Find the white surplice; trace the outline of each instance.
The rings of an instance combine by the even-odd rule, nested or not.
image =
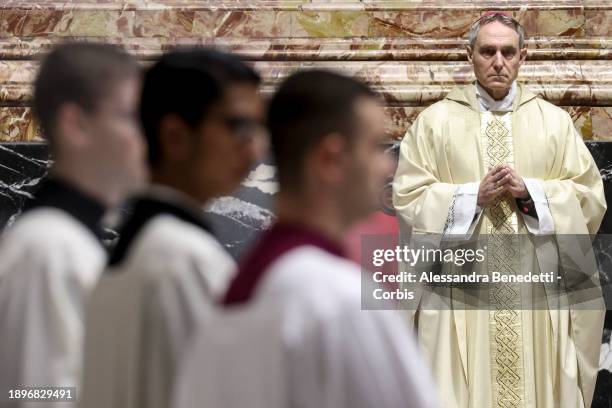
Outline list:
[[[78,396],[78,380],[80,376],[83,334],[83,310],[86,297],[93,287],[106,260],[106,253],[95,235],[84,225],[60,208],[40,207],[24,213],[4,235],[0,244],[0,391],[0,407],[76,406],[72,405],[34,402],[30,403],[14,401],[9,404],[7,397],[8,389],[18,389],[24,387],[48,387],[52,386],[75,387]]]
[[[428,371],[422,363],[414,340],[395,310],[362,310],[361,295],[361,272],[358,265],[313,245],[301,245],[282,254],[271,263],[249,302],[229,307],[201,326],[183,357],[173,396],[173,408],[211,407],[235,408],[247,406],[251,408],[365,408],[436,407],[436,395]]]
[[[122,259],[108,268],[101,278],[93,294],[87,313],[83,400],[81,406],[85,408],[143,408],[168,407],[169,392],[174,378],[175,364],[188,338],[199,320],[206,319],[214,306],[214,300],[224,290],[235,269],[235,263],[214,236],[199,225],[200,209],[185,217],[189,212],[180,197],[165,190],[163,195],[154,195],[153,206],[163,206],[150,211],[141,207],[147,213],[141,227],[133,237]],[[133,217],[142,216],[137,204]]]

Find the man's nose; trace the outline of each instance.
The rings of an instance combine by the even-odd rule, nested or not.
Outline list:
[[[497,71],[499,71],[503,68],[504,64],[503,56],[499,50],[495,55],[494,57],[493,66]]]
[[[269,146],[268,147],[269,142],[267,133],[254,131],[250,136],[246,142],[246,153],[251,161],[260,161],[264,159],[267,155]]]

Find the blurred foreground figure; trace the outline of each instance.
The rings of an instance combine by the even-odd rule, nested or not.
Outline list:
[[[0,406],[19,406],[7,404],[7,390],[31,386],[77,386],[81,367],[84,303],[103,268],[106,257],[101,241],[101,219],[107,208],[118,204],[126,193],[143,182],[145,175],[145,151],[136,116],[141,79],[138,65],[129,55],[114,47],[103,45],[71,44],[57,47],[44,60],[35,83],[34,107],[54,161],[50,174],[14,225],[3,236],[0,249]]]
[[[340,408],[434,407],[435,393],[427,371],[421,363],[414,340],[394,310],[361,310],[361,275],[359,266],[345,259],[341,243],[348,228],[376,208],[378,194],[392,164],[382,148],[385,119],[382,106],[366,85],[334,73],[319,71],[297,73],[286,80],[270,104],[269,122],[280,185],[277,201],[278,222],[267,232],[243,262],[224,299],[225,313],[203,324],[184,356],[174,395],[174,407],[277,408],[283,407]]]
[[[215,299],[224,292],[235,271],[235,263],[214,236],[203,216],[203,207],[211,198],[232,193],[248,173],[256,158],[255,139],[263,136],[263,104],[257,92],[260,77],[236,57],[211,50],[197,49],[169,53],[153,66],[145,76],[141,106],[141,116],[149,146],[149,155],[153,184],[147,194],[134,201],[133,213],[123,226],[120,239],[93,295],[87,315],[83,407],[144,408],[169,407],[169,392],[174,378],[175,364],[194,326],[211,312]]]

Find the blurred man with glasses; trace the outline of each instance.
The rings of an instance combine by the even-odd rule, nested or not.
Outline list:
[[[87,317],[87,326],[83,407],[147,408],[168,407],[168,395],[174,375],[176,361],[194,327],[211,312],[215,299],[224,292],[235,268],[234,262],[215,237],[203,215],[203,207],[212,199],[233,192],[250,170],[257,156],[257,139],[263,137],[264,105],[258,93],[259,75],[234,56],[213,50],[196,49],[172,52],[165,55],[145,74],[140,113],[149,149],[149,161],[152,177],[152,186],[147,194],[134,200],[132,213],[122,227],[119,240],[111,255],[108,267],[94,293]]]

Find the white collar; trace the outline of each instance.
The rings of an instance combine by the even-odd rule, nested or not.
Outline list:
[[[484,88],[481,87],[477,80],[476,83],[476,93],[480,108],[481,112],[482,111],[508,112],[513,110],[513,105],[517,92],[517,85],[515,80],[513,82],[508,93],[504,98],[500,100],[496,100],[491,97]]]

